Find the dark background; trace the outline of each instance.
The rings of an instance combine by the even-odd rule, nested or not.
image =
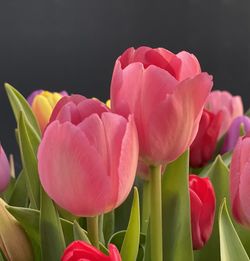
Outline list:
[[[250,98],[249,94],[250,82],[250,0],[244,0],[176,0],[170,1],[142,0],[17,0],[0,0],[0,86],[6,81],[10,83],[26,96],[35,89],[61,90],[65,89],[71,93],[80,93],[90,97],[94,96],[104,100],[108,99],[110,81],[115,60],[127,47],[134,46],[147,45],[153,47],[164,47],[175,52],[186,50],[195,54],[198,58],[204,70],[214,75],[215,89],[226,89],[243,96],[245,110],[250,104]],[[16,144],[14,136],[15,123],[7,99],[4,88],[0,87],[0,140],[7,152],[16,151]]]

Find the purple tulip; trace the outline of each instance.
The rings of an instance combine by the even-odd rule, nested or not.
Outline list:
[[[30,106],[32,106],[33,101],[36,95],[40,94],[43,90],[41,89],[34,91],[27,97],[27,100]]]
[[[36,95],[37,95],[44,91],[45,90],[40,89],[38,90],[36,90],[31,93],[27,98],[27,100],[30,106],[32,106],[33,101]],[[68,96],[68,93],[66,91],[62,91],[59,93],[63,96]]]
[[[245,133],[248,133],[250,130],[250,118],[246,116],[240,116],[236,118],[235,118],[230,126],[230,127],[227,133],[226,134],[224,142],[222,147],[221,152],[223,154],[229,151],[232,151],[236,145],[238,139],[241,135],[240,134],[240,130],[241,126],[242,126]]]
[[[10,167],[9,162],[5,153],[1,145],[0,146],[0,193],[4,191],[7,187],[9,183],[10,179]]]

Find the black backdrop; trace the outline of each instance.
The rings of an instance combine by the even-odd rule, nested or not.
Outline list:
[[[250,0],[244,0],[161,0],[39,0],[0,0],[0,86],[5,82],[9,82],[26,96],[33,90],[40,88],[51,90],[60,90],[65,89],[72,93],[80,93],[90,97],[94,96],[105,100],[109,95],[109,86],[114,62],[117,56],[127,47],[145,45],[156,47],[162,46],[175,52],[185,49],[196,54],[204,70],[214,75],[214,88],[230,90],[234,94],[242,94],[245,105],[245,110],[250,102],[249,92],[250,84]],[[8,153],[16,150],[14,131],[15,124],[4,89],[0,87],[0,137],[1,142]]]

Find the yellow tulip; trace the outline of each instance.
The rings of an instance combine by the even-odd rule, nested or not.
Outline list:
[[[111,100],[109,98],[106,102],[106,106],[109,108],[111,108]]]
[[[32,103],[32,108],[33,112],[35,115],[40,126],[42,133],[48,123],[53,110],[58,101],[63,97],[60,93],[54,92],[54,93],[47,91],[42,91],[40,94],[36,95]]]

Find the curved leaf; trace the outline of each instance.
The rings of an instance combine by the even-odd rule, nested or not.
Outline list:
[[[5,82],[5,87],[7,94],[9,100],[14,113],[15,118],[18,123],[18,121],[20,112],[22,112],[24,116],[27,120],[38,136],[42,135],[41,134],[41,132],[39,126],[35,117],[26,99],[13,87],[10,84],[6,83]]]
[[[139,196],[138,191],[136,187],[134,187],[134,196],[131,210],[129,222],[128,226],[123,242],[121,250],[121,254],[122,260],[131,261],[137,260],[136,259],[138,254],[140,238],[140,215],[139,200]]]
[[[226,200],[224,199],[221,205],[219,213],[219,221],[220,243],[220,251],[221,261],[234,261],[238,260],[243,261],[249,261],[249,256],[248,258],[247,254],[233,225],[228,212],[226,204]]]

